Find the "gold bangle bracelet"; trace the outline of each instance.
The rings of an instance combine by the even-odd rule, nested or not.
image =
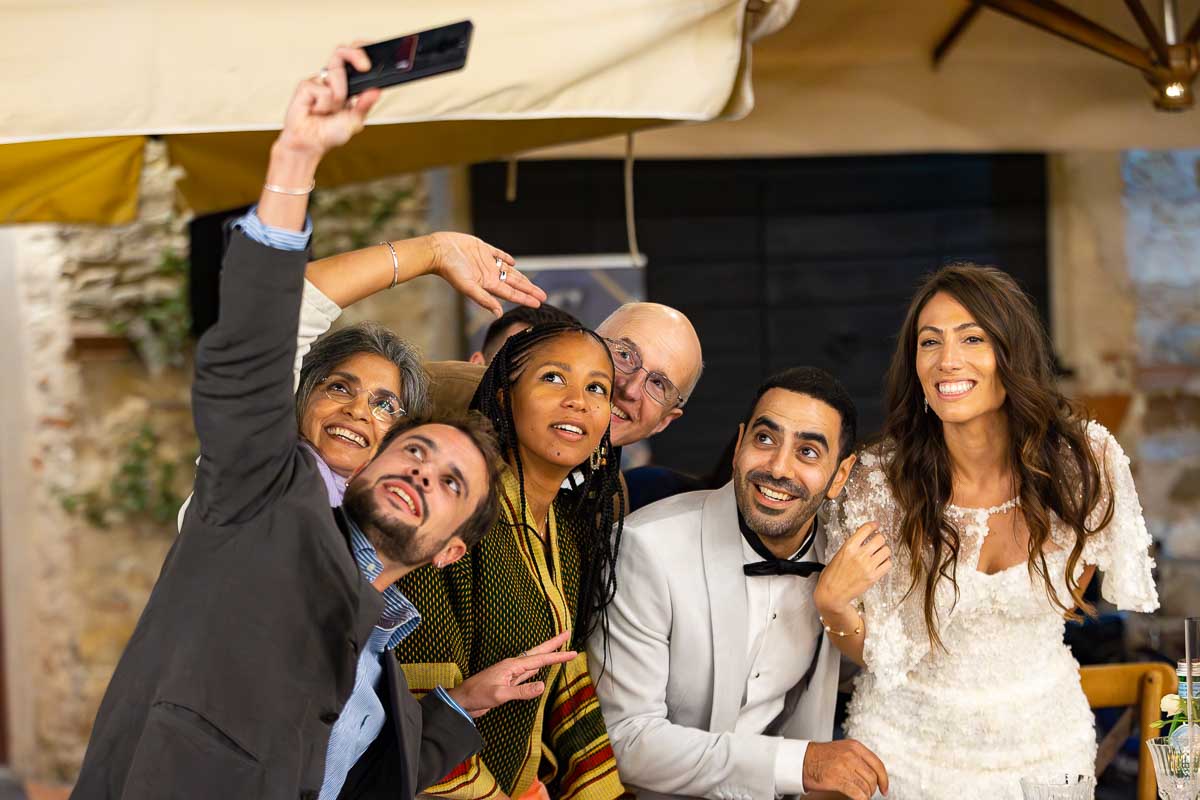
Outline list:
[[[830,634],[843,638],[849,636],[856,636],[862,633],[862,619],[860,615],[858,623],[852,632],[843,631],[832,629],[825,621],[820,614],[819,619],[825,631]]]

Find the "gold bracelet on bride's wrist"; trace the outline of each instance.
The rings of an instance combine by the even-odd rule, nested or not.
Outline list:
[[[856,636],[862,633],[862,627],[863,623],[860,615],[857,624],[853,631],[842,631],[831,628],[825,621],[823,616],[819,615],[819,620],[827,633],[843,638],[849,636]]]

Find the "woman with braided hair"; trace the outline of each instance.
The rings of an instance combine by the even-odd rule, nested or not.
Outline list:
[[[613,367],[608,348],[596,333],[576,325],[550,322],[512,336],[495,355],[471,403],[495,425],[505,463],[500,521],[469,554],[444,570],[438,562],[408,574],[398,585],[427,621],[395,650],[414,693],[440,686],[453,687],[483,667],[560,635],[557,645],[578,647],[603,620],[615,588],[612,566],[619,546],[624,497],[609,437]],[[539,699],[500,707],[476,720],[486,747],[426,793],[445,798],[616,798],[624,794],[583,651],[572,661],[545,669],[536,677],[546,687]],[[570,476],[573,489],[562,488]]]

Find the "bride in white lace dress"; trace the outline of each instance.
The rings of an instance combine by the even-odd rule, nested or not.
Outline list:
[[[1147,532],[1126,456],[1108,430],[1079,416],[1055,389],[1045,334],[1028,297],[1000,270],[962,265],[944,268],[924,283],[910,307],[887,379],[884,440],[864,451],[830,519],[827,564],[813,596],[834,644],[865,668],[857,679],[845,731],[881,757],[891,778],[889,800],[1021,800],[1020,779],[1063,773],[1093,775],[1096,747],[1092,715],[1080,686],[1078,666],[1063,642],[1065,617],[1083,604],[1082,593],[1097,567],[1103,572],[1102,596],[1121,608],[1148,612],[1157,607]]]

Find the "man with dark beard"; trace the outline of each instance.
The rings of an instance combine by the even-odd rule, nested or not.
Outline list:
[[[772,376],[759,387],[738,436],[731,482],[718,490],[684,494],[647,506],[626,519],[607,631],[597,631],[589,646],[593,675],[623,782],[641,798],[696,797],[769,799],[815,791],[834,791],[862,800],[888,788],[884,765],[858,741],[831,742],[839,653],[828,641],[811,597],[825,544],[817,513],[823,502],[839,495],[855,461],[856,410],[844,388],[829,373],[813,368],[792,368]]]

